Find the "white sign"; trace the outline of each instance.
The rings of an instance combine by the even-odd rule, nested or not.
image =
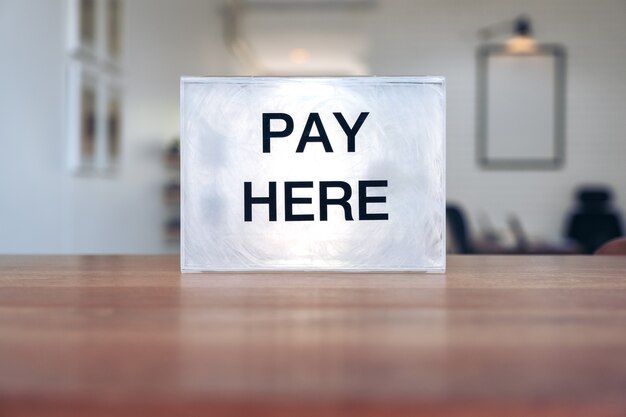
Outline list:
[[[181,212],[181,270],[186,271],[334,270],[343,271],[445,271],[445,85],[442,77],[288,78],[223,77],[181,79]]]

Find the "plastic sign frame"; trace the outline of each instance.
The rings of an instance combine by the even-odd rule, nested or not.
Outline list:
[[[441,77],[408,77],[182,77],[181,82],[181,271],[186,272],[223,271],[401,271],[444,272],[446,255],[445,190],[445,80]]]

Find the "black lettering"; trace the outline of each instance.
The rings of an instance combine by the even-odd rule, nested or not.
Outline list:
[[[359,181],[359,220],[388,220],[388,213],[367,213],[367,203],[386,203],[386,196],[367,196],[367,187],[387,187],[389,181],[385,180],[372,180],[370,181]]]
[[[276,188],[276,182],[269,182],[269,197],[252,197],[252,182],[244,182],[244,218],[245,222],[252,222],[252,204],[269,204],[269,221],[276,221],[277,217]]]
[[[293,188],[312,188],[314,182],[308,181],[306,182],[285,182],[285,221],[310,221],[314,220],[314,214],[293,214],[293,204],[312,204],[312,199],[307,197],[305,198],[300,197],[300,198],[293,197]]]
[[[270,153],[270,139],[273,137],[286,137],[290,135],[293,131],[294,126],[293,119],[288,114],[282,113],[262,113],[263,127],[263,153]],[[281,120],[285,121],[285,129],[281,131],[271,131],[271,120]]]
[[[324,147],[326,153],[333,152],[331,145],[318,113],[311,113],[308,118],[302,135],[296,151],[296,153],[300,153],[304,152],[305,147],[308,142],[321,142]],[[318,131],[319,136],[311,136],[310,134],[314,123]]]
[[[355,152],[355,143],[356,135],[369,114],[369,112],[361,112],[355,123],[351,129],[348,124],[344,117],[343,117],[342,113],[336,112],[335,111],[334,115],[347,137],[347,143],[348,152]]]
[[[352,195],[352,189],[348,183],[341,181],[322,181],[320,184],[320,221],[328,221],[328,205],[338,205],[344,208],[344,212],[345,220],[353,221],[353,219],[351,207],[348,201]],[[333,188],[341,188],[343,191],[343,195],[341,198],[331,199],[328,198],[328,188]]]

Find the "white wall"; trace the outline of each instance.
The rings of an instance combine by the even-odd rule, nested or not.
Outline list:
[[[394,0],[381,2],[379,20],[394,23],[390,25],[372,25],[372,53],[369,59],[372,73],[379,75],[405,73],[445,75],[447,79],[447,168],[448,200],[460,202],[473,214],[483,211],[489,214],[496,226],[504,228],[506,215],[516,212],[530,234],[556,239],[562,234],[564,215],[573,205],[572,191],[581,183],[609,183],[617,194],[619,205],[626,210],[626,58],[626,3],[622,0],[528,0],[523,2],[510,0],[479,1],[425,0],[413,2]],[[531,18],[538,41],[564,44],[568,51],[566,122],[567,147],[565,168],[556,171],[484,171],[475,163],[475,50],[479,43],[475,32],[482,27],[525,13]]]
[[[35,1],[3,0],[0,4],[0,223],[0,252],[63,252],[71,249],[72,212],[71,208],[73,183],[63,171],[63,162],[64,151],[62,139],[63,117],[63,87],[62,12],[53,2],[43,3]]]
[[[448,94],[448,200],[461,202],[473,216],[482,210],[501,228],[508,213],[517,213],[530,233],[556,239],[560,235],[564,215],[573,203],[571,193],[577,184],[594,182],[612,184],[618,196],[618,204],[626,208],[626,3],[622,0],[531,0],[522,2],[510,0],[424,0],[420,1],[380,0],[367,30],[368,51],[360,58],[373,74],[430,74],[447,76]],[[68,173],[65,160],[66,146],[63,134],[63,84],[66,55],[64,47],[65,13],[62,0],[0,0],[0,253],[156,253],[172,250],[162,240],[161,227],[166,215],[160,196],[166,173],[160,162],[161,147],[178,132],[178,82],[180,75],[231,74],[237,70],[221,41],[220,1],[190,0],[130,0],[125,2],[125,93],[124,134],[121,171],[111,178],[79,178]],[[562,43],[568,50],[567,109],[567,159],[564,169],[557,171],[483,171],[475,163],[475,49],[478,45],[476,33],[479,28],[521,14],[531,16],[539,41]],[[339,24],[351,25],[349,14],[344,22]]]
[[[64,81],[67,56],[65,49],[66,8],[64,0],[0,0],[0,253],[157,253],[177,250],[163,242],[162,225],[167,215],[162,199],[162,189],[167,175],[160,160],[164,144],[178,133],[178,100],[180,74],[221,74],[229,72],[229,57],[221,41],[221,27],[215,5],[205,1],[186,0],[183,8],[179,3],[165,0],[134,0],[125,2],[124,85],[125,102],[121,170],[111,177],[76,177],[66,169],[66,144],[63,132],[64,114]]]

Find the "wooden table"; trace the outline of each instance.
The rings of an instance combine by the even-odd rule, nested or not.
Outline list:
[[[291,273],[257,274],[179,274],[178,257],[4,257],[0,258],[0,416],[235,416],[275,415],[289,417],[356,415],[365,416],[626,416],[626,257],[449,257],[447,275]]]

